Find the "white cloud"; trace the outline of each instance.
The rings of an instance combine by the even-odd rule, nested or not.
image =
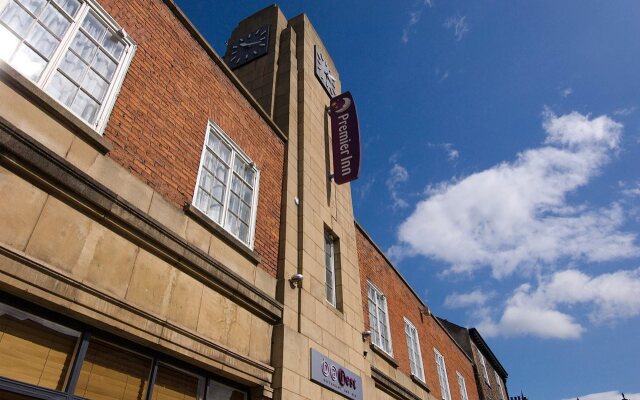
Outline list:
[[[588,317],[594,323],[611,322],[640,315],[640,268],[633,270],[623,270],[599,275],[593,277],[577,270],[567,270],[555,273],[541,281],[535,290],[528,284],[521,285],[507,301],[505,310],[497,323],[486,317],[480,322],[480,328],[490,336],[502,335],[509,336],[530,335],[546,338],[569,339],[579,338],[585,329],[569,315],[558,310],[562,307],[570,307],[582,305],[589,309]]]
[[[576,398],[580,398],[580,400],[621,400],[622,396],[620,391],[610,391],[606,392],[603,392],[584,395],[574,396],[562,400],[575,400]],[[640,393],[634,393],[630,394],[625,392],[625,397],[630,400],[640,400]]]
[[[409,19],[403,30],[401,39],[404,44],[408,43],[410,34],[413,30],[414,26],[420,22],[422,14],[426,7],[431,8],[434,6],[433,0],[423,0],[414,10],[410,11],[409,15]]]
[[[616,203],[600,208],[568,202],[567,196],[586,184],[599,173],[619,146],[623,126],[606,116],[594,118],[574,112],[558,117],[546,109],[543,124],[547,136],[543,146],[520,153],[514,162],[500,164],[481,172],[432,187],[410,216],[399,226],[398,243],[390,249],[390,254],[397,259],[407,256],[421,255],[443,261],[449,265],[448,272],[467,272],[490,266],[495,277],[506,276],[519,269],[530,269],[564,260],[608,261],[638,255],[639,251],[635,244],[636,234],[620,231],[625,220],[622,207]]]
[[[452,143],[427,143],[428,147],[433,148],[441,147],[445,151],[447,155],[447,159],[450,161],[454,161],[458,159],[459,157],[459,152],[454,146]]]
[[[635,106],[633,107],[629,107],[618,109],[614,111],[613,112],[614,115],[621,116],[626,116],[630,115],[636,111],[636,107]]]
[[[393,165],[389,172],[389,176],[386,182],[386,185],[392,198],[393,202],[392,207],[395,209],[408,207],[410,205],[403,199],[402,199],[397,190],[398,184],[408,181],[409,177],[408,171],[401,165],[394,161],[395,157],[392,157]]]
[[[478,289],[468,293],[459,293],[455,292],[451,294],[446,297],[444,303],[445,307],[452,308],[464,308],[472,306],[482,306],[490,299],[495,296],[495,292],[486,292]]]
[[[622,194],[628,197],[640,197],[640,181],[629,184],[625,184],[627,183],[620,182],[619,185],[622,189]]]
[[[447,29],[453,29],[456,40],[459,41],[470,31],[470,27],[466,19],[466,16],[458,16],[454,17],[450,17],[445,21],[444,26]]]
[[[569,87],[567,88],[565,88],[560,91],[560,95],[564,98],[566,98],[572,94],[573,93],[573,89]]]

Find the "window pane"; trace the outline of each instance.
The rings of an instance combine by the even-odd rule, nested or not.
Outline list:
[[[42,8],[46,3],[46,0],[20,0],[20,3],[27,9],[37,16]]]
[[[249,243],[249,226],[241,221],[239,221],[239,230],[238,235],[239,239],[245,243]]]
[[[47,60],[51,58],[51,56],[59,44],[59,40],[57,39],[43,28],[40,24],[36,24],[34,28],[30,32],[26,39],[27,42],[47,59]]]
[[[64,389],[68,373],[80,333],[0,303],[0,361],[0,376],[43,387],[56,390]]]
[[[17,37],[6,28],[0,24],[0,59],[8,61],[11,56],[21,40]]]
[[[80,3],[76,0],[56,0],[56,3],[61,6],[61,8],[65,10],[69,15],[74,16],[79,8],[80,7]]]
[[[102,75],[106,80],[111,81],[115,72],[117,66],[103,51],[99,51],[95,59],[94,60],[92,65],[100,75]]]
[[[92,340],[89,345],[85,359],[81,369],[76,390],[74,394],[91,399],[108,400],[142,400],[146,398],[147,381],[151,367],[151,359],[139,355],[97,340]]]
[[[94,70],[90,70],[85,77],[84,81],[82,84],[82,88],[86,90],[89,94],[100,102],[102,101],[107,91],[108,87],[108,82],[104,81]]]
[[[99,106],[97,103],[82,91],[79,91],[72,105],[71,109],[83,119],[92,124],[95,120]]]
[[[246,394],[238,390],[225,385],[221,384],[217,382],[210,381],[207,393],[206,400],[246,400],[247,398]]]
[[[242,184],[242,198],[244,202],[250,205],[252,202],[253,195],[253,191],[250,187],[243,183]]]
[[[198,377],[182,372],[164,365],[160,365],[157,374],[152,397],[153,400],[198,400],[198,387],[199,381]]]
[[[72,42],[71,47],[78,55],[88,63],[91,62],[94,54],[97,49],[97,47],[84,33],[78,32]]]
[[[19,48],[12,61],[11,64],[26,77],[34,81],[39,79],[46,65],[46,60],[45,60],[31,49],[23,43]]]
[[[77,87],[68,79],[58,72],[56,72],[53,78],[48,85],[46,89],[49,94],[68,107],[70,105],[77,91]]]
[[[68,20],[63,15],[60,11],[51,4],[48,5],[40,19],[40,21],[52,31],[56,36],[60,38],[66,31],[70,24]]]
[[[25,36],[34,20],[30,15],[14,2],[10,2],[0,16],[0,20],[9,26],[14,32],[23,37]]]
[[[206,208],[207,212],[206,213],[211,219],[219,223],[220,223],[220,220],[222,212],[222,208],[221,204],[216,201],[212,199],[209,202],[208,208]]]
[[[105,49],[115,58],[119,60],[122,55],[124,51],[124,46],[119,37],[115,34],[111,32],[107,32],[104,38],[102,43]]]
[[[91,12],[86,15],[84,22],[83,20],[82,26],[91,36],[99,42],[101,41],[103,36],[107,30],[106,26],[100,22],[96,16]]]
[[[67,52],[62,60],[60,65],[60,69],[68,76],[75,81],[79,83],[84,75],[85,71],[88,69],[88,65],[83,62],[78,56],[71,52]]]

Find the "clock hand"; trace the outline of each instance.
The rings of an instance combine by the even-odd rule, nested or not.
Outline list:
[[[242,47],[249,47],[255,44],[259,44],[261,42],[259,41],[255,41],[257,42],[243,43],[238,44]]]
[[[333,81],[334,82],[338,81],[337,80],[333,75],[330,74],[332,73],[326,72],[325,73],[329,79]]]

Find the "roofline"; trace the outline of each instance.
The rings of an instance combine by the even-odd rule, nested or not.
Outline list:
[[[469,356],[438,319],[438,317],[433,314],[428,306],[421,299],[395,266],[364,229],[355,219],[354,221],[355,226],[378,252],[397,275],[418,301],[429,313],[429,314],[436,323],[458,348],[467,359],[474,365],[473,359]]]
[[[174,0],[162,0],[174,15],[178,19],[191,35],[195,41],[199,44],[211,59],[222,71],[236,87],[264,120],[274,131],[276,135],[285,143],[287,144],[288,138],[270,116],[226,64],[210,44],[198,30],[179,7]],[[265,8],[277,6],[274,4]]]
[[[476,328],[469,328],[468,330],[471,338],[478,348],[486,354],[492,363],[497,372],[501,375],[502,378],[506,381],[508,374],[507,372],[480,334]]]

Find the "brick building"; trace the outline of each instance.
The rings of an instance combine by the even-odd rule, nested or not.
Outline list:
[[[357,244],[362,292],[362,304],[365,324],[371,331],[371,366],[376,387],[383,391],[395,394],[402,393],[401,398],[416,399],[428,398],[474,400],[479,399],[474,376],[473,360],[453,338],[434,314],[427,307],[359,224],[357,224]]]
[[[488,345],[484,340],[478,331],[474,328],[467,329],[444,319],[440,319],[443,326],[449,331],[451,335],[464,351],[470,357],[474,360],[474,370],[475,378],[481,400],[505,400],[509,398],[506,385],[508,374]]]
[[[313,26],[305,14],[288,19],[273,5],[240,22],[232,33],[224,60],[213,50],[171,0],[0,0],[0,297],[0,399],[202,399],[208,400],[309,399],[479,399],[473,376],[474,360],[424,305],[353,218],[350,184],[338,185],[331,179],[331,138],[327,110],[331,97],[341,92],[340,74]],[[373,326],[370,315],[383,316],[390,318]]]

